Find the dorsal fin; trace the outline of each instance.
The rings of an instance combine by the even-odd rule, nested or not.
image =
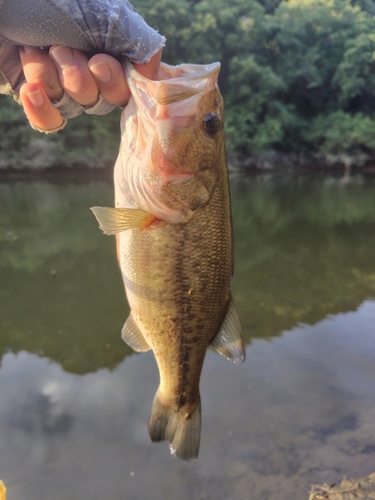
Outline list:
[[[234,305],[233,300],[231,297],[229,304],[228,310],[223,322],[217,334],[211,342],[211,346],[219,353],[235,363],[242,363],[246,357],[246,353],[241,333],[241,326]]]

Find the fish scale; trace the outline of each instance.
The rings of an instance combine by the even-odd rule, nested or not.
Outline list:
[[[135,316],[142,324],[142,332],[156,356],[156,351],[163,351],[163,341],[154,332],[160,330],[165,317],[182,317],[181,323],[194,330],[194,324],[204,318],[206,332],[201,332],[200,342],[203,357],[210,341],[217,331],[223,319],[223,310],[229,299],[229,285],[232,263],[230,224],[227,220],[227,228],[223,227],[223,217],[220,226],[216,223],[209,224],[208,229],[206,223],[211,211],[217,216],[219,211],[213,202],[195,217],[194,224],[167,225],[163,228],[145,231],[136,229],[120,234],[120,246],[124,251],[120,266],[127,282],[137,282],[140,289],[144,290],[152,285],[152,298],[147,293],[139,294],[127,288],[128,301]],[[169,332],[180,341],[174,346],[178,352],[179,346],[189,342],[189,336],[174,330],[176,325],[171,324]],[[169,374],[177,354],[169,348],[167,358],[167,366],[160,369],[163,374]],[[203,221],[205,239],[202,245],[202,229],[199,221]],[[223,245],[218,245],[219,240],[223,241]],[[221,191],[217,189],[218,196]]]

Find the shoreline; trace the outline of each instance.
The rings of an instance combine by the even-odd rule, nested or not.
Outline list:
[[[228,155],[228,169],[230,174],[243,174],[247,175],[291,173],[295,174],[326,173],[347,175],[356,173],[375,174],[375,159],[343,155],[329,156],[293,154],[282,154],[274,152],[270,152],[262,154],[254,155],[248,157],[243,157],[239,155]],[[90,177],[94,178],[112,180],[113,176],[114,162],[106,162],[100,167],[90,167],[89,162],[79,161],[75,165],[63,163],[46,167],[0,167],[0,181],[4,179],[40,179],[66,177],[86,178]]]

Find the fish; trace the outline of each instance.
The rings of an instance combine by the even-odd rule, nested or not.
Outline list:
[[[173,66],[161,63],[159,81],[153,81],[141,76],[129,61],[124,67],[131,93],[131,97],[121,116],[121,145],[114,172],[115,207],[91,207],[104,234],[116,235],[117,255],[131,312],[122,329],[122,339],[137,352],[153,351],[159,371],[160,383],[154,399],[149,421],[149,434],[153,442],[168,441],[172,454],[186,461],[198,459],[200,443],[201,421],[200,377],[207,349],[211,347],[233,362],[242,363],[246,358],[240,323],[231,294],[231,283],[234,267],[232,226],[229,181],[224,130],[224,103],[218,86],[219,62],[206,65],[188,64]]]

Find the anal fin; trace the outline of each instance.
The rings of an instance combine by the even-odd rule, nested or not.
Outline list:
[[[211,342],[211,347],[224,356],[235,363],[242,363],[246,357],[246,353],[241,333],[241,327],[239,319],[234,306],[233,300],[231,297],[227,313],[221,326],[218,332]]]
[[[145,352],[151,349],[135,322],[131,312],[123,327],[121,334],[122,338],[134,351],[139,352]]]

